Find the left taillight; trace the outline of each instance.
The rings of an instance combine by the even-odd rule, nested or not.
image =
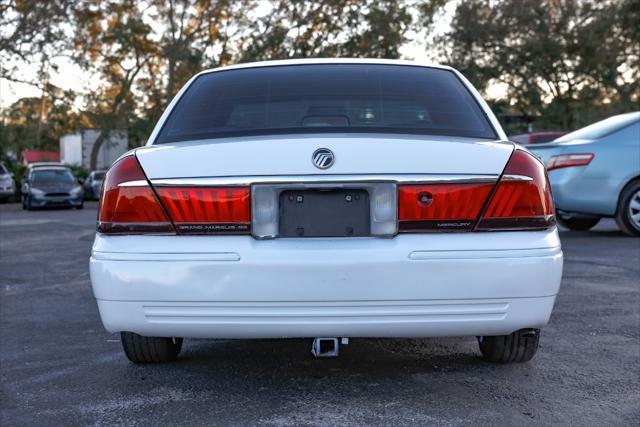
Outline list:
[[[249,234],[251,229],[250,192],[250,187],[156,187],[157,193],[163,206],[172,220],[178,234]]]
[[[98,232],[105,234],[174,234],[175,230],[157,198],[134,154],[129,155],[116,162],[107,173],[104,182],[98,215]]]
[[[582,166],[586,166],[590,164],[594,157],[594,153],[576,153],[572,154],[567,154],[552,156],[549,160],[547,166],[547,170],[550,171],[556,169],[571,167]]]
[[[250,187],[152,187],[134,154],[121,159],[110,169],[105,178],[98,216],[98,231],[105,234],[249,234],[251,226]]]

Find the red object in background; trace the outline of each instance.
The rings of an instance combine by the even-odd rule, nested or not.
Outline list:
[[[37,162],[60,162],[60,153],[53,151],[42,151],[28,150],[22,152],[21,163],[24,165]]]
[[[554,141],[556,139],[568,133],[564,131],[545,131],[543,132],[535,132],[524,134],[514,135],[509,138],[510,140],[524,145],[545,143]]]

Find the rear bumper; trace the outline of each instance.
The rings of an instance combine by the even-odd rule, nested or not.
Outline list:
[[[400,235],[392,239],[360,238],[338,239],[281,239],[262,241],[242,236],[215,237],[195,236],[97,236],[91,260],[91,280],[104,325],[110,332],[129,331],[148,336],[170,336],[216,338],[261,338],[335,336],[364,337],[415,337],[507,334],[521,328],[540,327],[547,323],[559,288],[562,271],[562,256],[557,231],[553,230],[533,232],[468,233]]]
[[[557,211],[562,211],[568,214],[582,214],[588,216],[614,216],[617,208],[618,198],[623,181],[619,178],[607,177],[585,177],[586,167],[574,167],[553,170],[549,173],[549,177],[555,205]]]

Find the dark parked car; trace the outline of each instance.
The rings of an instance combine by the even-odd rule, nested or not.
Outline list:
[[[84,192],[86,200],[95,200],[99,199],[103,181],[106,173],[106,171],[102,170],[92,171],[88,177],[83,184]]]
[[[83,209],[83,190],[69,168],[57,166],[44,166],[29,170],[22,184],[22,201],[23,209],[30,210],[37,208],[49,206],[74,207],[78,209]]]
[[[520,144],[527,145],[545,143],[550,142],[566,134],[568,132],[560,131],[546,131],[544,132],[535,132],[523,134],[516,135],[509,137],[510,140]]]

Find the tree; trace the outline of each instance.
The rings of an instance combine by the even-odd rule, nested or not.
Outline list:
[[[75,41],[77,62],[87,70],[98,73],[105,83],[87,97],[87,110],[86,115],[93,126],[101,130],[101,135],[92,147],[90,169],[95,169],[100,146],[112,131],[127,131],[135,112],[134,86],[141,73],[158,53],[157,44],[151,39],[152,29],[142,18],[136,0],[118,1],[86,2],[77,8],[75,16],[77,27]]]
[[[68,53],[68,38],[64,30],[73,4],[72,0],[43,1],[33,0],[0,0],[0,78],[18,82],[30,84],[45,90],[48,79],[48,70],[56,65],[51,63],[56,57]],[[26,77],[19,74],[17,65],[25,63],[32,63],[39,64],[40,72],[36,75]]]
[[[434,0],[423,2],[416,2],[396,0],[282,0],[275,3],[271,11],[257,20],[254,30],[245,40],[242,50],[241,62],[258,60],[315,57],[355,57],[396,58],[400,57],[399,48],[407,41],[407,34],[413,22],[413,11],[417,9],[424,12],[431,10],[428,6],[444,4],[444,0]],[[429,13],[435,12],[435,6]]]
[[[42,98],[36,97],[21,98],[3,111],[3,123],[0,127],[0,156],[10,151],[18,155],[26,149],[36,149],[51,150],[57,147],[58,139],[60,135],[74,131],[78,124],[79,118],[72,105],[74,98],[72,93],[64,93],[60,88],[49,87],[46,92],[58,95],[54,97],[44,97],[44,103]]]
[[[448,63],[462,71],[478,87],[483,90],[497,82],[505,84],[510,106],[523,114],[542,115],[550,124],[568,129],[593,120],[588,111],[603,109],[609,111],[612,105],[620,112],[636,108],[639,97],[639,76],[637,24],[640,20],[636,0],[619,1],[569,0],[501,0],[492,3],[480,0],[469,0],[457,6],[450,31],[439,40]]]

